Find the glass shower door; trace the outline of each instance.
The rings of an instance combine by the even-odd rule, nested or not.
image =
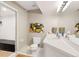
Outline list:
[[[16,12],[7,6],[1,3],[0,4],[0,50],[12,51],[13,53],[15,51],[15,47],[16,35]]]

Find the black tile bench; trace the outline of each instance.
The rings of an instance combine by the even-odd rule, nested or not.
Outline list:
[[[9,51],[14,52],[15,50],[15,41],[12,40],[0,39],[0,50]]]

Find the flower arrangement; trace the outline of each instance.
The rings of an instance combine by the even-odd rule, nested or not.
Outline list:
[[[76,30],[76,32],[79,32],[79,24],[78,22],[75,26]]]
[[[31,32],[36,32],[38,33],[42,32],[44,27],[43,24],[37,23],[32,23],[31,22],[30,27]]]

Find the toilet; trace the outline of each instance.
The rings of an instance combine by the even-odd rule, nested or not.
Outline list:
[[[41,38],[39,37],[33,37],[33,44],[30,45],[32,46],[30,46],[32,50],[37,50],[38,49],[41,42]]]

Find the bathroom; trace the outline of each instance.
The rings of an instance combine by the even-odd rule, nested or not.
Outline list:
[[[78,26],[79,20],[79,10],[78,8],[79,2],[73,1],[72,1],[65,11],[61,12],[62,11],[58,12],[57,11],[57,1],[51,1],[53,2],[45,1],[21,1],[23,2],[18,1],[10,2],[12,1],[9,1],[5,2],[0,2],[0,13],[1,11],[0,16],[1,16],[0,19],[0,38],[1,42],[0,47],[1,47],[0,49],[2,50],[14,52],[14,54],[19,53],[26,54],[31,55],[29,56],[42,57],[70,57],[79,56],[79,42],[78,37],[79,36],[75,37],[75,32],[77,32],[76,29],[76,27],[78,31],[79,30],[77,26]],[[29,4],[33,4],[31,8],[28,8]],[[25,5],[27,6],[26,9],[22,7],[25,7]],[[66,2],[68,1],[63,1],[63,3]],[[35,6],[35,9],[32,9],[32,7],[34,8]],[[11,55],[12,57],[13,55],[13,54]],[[1,43],[6,43],[4,44]],[[10,46],[10,50],[9,48]],[[45,7],[46,6],[48,7]],[[54,8],[51,8],[52,7]],[[5,48],[6,47],[8,48]]]

